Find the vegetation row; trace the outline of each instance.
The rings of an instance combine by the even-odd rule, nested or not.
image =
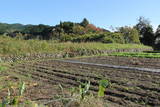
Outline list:
[[[135,53],[131,52],[124,52],[120,53],[113,53],[108,56],[118,56],[131,57],[136,57],[149,58],[160,58],[160,53],[151,53],[139,52],[137,53],[133,52]]]

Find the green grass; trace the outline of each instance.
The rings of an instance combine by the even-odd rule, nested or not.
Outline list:
[[[7,67],[3,66],[0,65],[0,72],[7,70]]]
[[[116,56],[129,57],[136,57],[149,58],[160,58],[160,53],[152,53],[138,52],[140,53],[136,52],[120,52],[122,53],[117,53],[109,54],[109,56]]]
[[[94,43],[96,42],[88,43],[73,43],[69,42],[65,43],[58,43],[53,41],[49,41],[31,40],[21,40],[13,38],[2,36],[0,36],[0,54],[1,56],[22,55],[32,54],[43,53],[77,53],[75,52],[82,54],[82,55],[86,55],[89,52],[97,51],[98,52],[102,50],[108,50],[125,49],[133,49],[142,48],[140,49],[148,48],[152,48],[147,46],[135,44],[112,44]]]

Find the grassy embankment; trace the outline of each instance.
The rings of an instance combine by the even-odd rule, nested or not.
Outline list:
[[[95,54],[93,55],[100,54],[101,54],[101,51],[105,50],[109,50],[126,49],[146,49],[151,49],[151,47],[143,46],[145,45],[131,44],[112,44],[94,43],[96,42],[88,43],[69,43],[71,42],[63,43],[57,43],[53,41],[48,41],[30,40],[20,40],[12,38],[6,37],[1,36],[0,39],[0,56],[16,56],[21,55],[34,54],[53,53],[66,53],[66,54],[70,53],[74,54],[75,53],[81,56],[84,55],[90,55]]]

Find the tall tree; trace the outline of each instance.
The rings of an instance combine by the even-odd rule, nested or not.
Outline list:
[[[155,42],[155,38],[153,30],[154,29],[150,26],[146,27],[144,29],[143,38],[142,36],[141,40],[144,45],[153,46],[154,46]]]
[[[82,22],[80,24],[81,26],[86,27],[89,23],[89,22],[85,17]]]
[[[155,42],[155,38],[152,25],[151,25],[149,20],[143,17],[140,17],[138,20],[138,22],[135,27],[139,32],[140,34],[140,39],[141,43],[143,43],[145,45],[153,46]]]
[[[155,44],[154,49],[156,50],[160,50],[160,24],[157,28],[156,32],[155,33]]]
[[[160,38],[160,24],[157,28],[156,32],[155,33],[155,39]]]
[[[149,26],[151,26],[150,23],[149,19],[144,18],[146,17],[140,16],[138,20],[138,22],[135,27],[136,27],[136,29],[140,31],[141,34],[143,34],[143,28]]]

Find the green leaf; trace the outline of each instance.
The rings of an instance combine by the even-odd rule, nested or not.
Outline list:
[[[99,83],[99,85],[105,88],[107,88],[109,85],[109,80],[101,80]]]
[[[101,86],[99,86],[98,97],[104,97],[105,88]]]
[[[22,96],[25,90],[25,82],[21,82],[23,83],[20,83],[19,90],[19,96]]]
[[[109,80],[101,80],[99,83],[98,97],[104,97],[105,89],[110,86],[110,84]]]

